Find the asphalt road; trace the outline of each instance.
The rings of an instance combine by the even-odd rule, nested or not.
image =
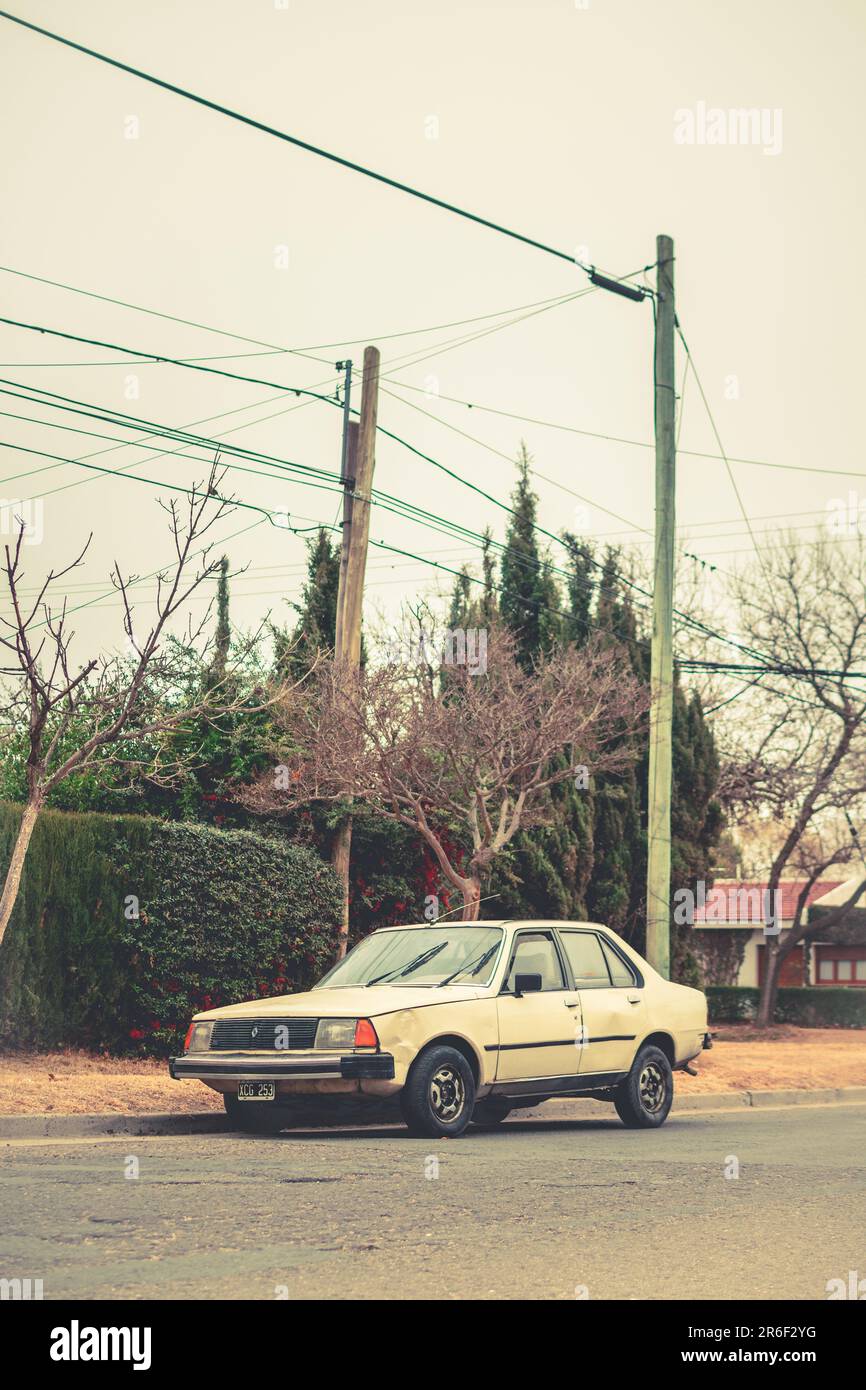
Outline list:
[[[219,1135],[134,1139],[7,1141],[0,1148],[0,1277],[43,1278],[45,1298],[502,1298],[670,1298],[825,1299],[828,1279],[866,1278],[866,1104],[686,1114],[674,1117],[658,1132],[628,1132],[615,1120],[511,1119],[496,1132],[474,1132],[449,1144],[412,1139],[401,1129],[294,1132],[271,1138]]]

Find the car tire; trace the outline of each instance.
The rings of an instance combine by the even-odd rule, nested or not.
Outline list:
[[[661,1126],[667,1118],[673,1099],[673,1076],[669,1058],[657,1047],[649,1045],[639,1051],[627,1077],[616,1089],[614,1103],[619,1116],[625,1126],[631,1128],[656,1128]]]
[[[223,1100],[226,1112],[231,1128],[240,1132],[264,1135],[278,1133],[289,1123],[285,1107],[274,1108],[270,1102],[240,1102],[236,1096],[224,1092]]]
[[[472,1069],[464,1056],[454,1048],[443,1045],[432,1047],[420,1054],[411,1067],[400,1096],[400,1107],[404,1121],[413,1135],[437,1138],[456,1138],[464,1132],[472,1118],[475,1105],[475,1083]]]
[[[487,1098],[476,1103],[472,1118],[472,1123],[480,1128],[489,1129],[495,1128],[505,1120],[511,1112],[513,1107],[505,1101],[494,1098]]]

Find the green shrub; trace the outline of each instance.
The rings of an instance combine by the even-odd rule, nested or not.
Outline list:
[[[134,817],[45,811],[38,822],[24,870],[20,894],[0,954],[0,1041],[6,1045],[47,1047],[71,1045],[162,1055],[179,1048],[192,1013],[220,1005],[307,988],[333,961],[341,893],[332,869],[308,849],[246,831],[222,831],[199,825]],[[18,808],[0,804],[0,872],[6,866],[20,815]]]
[[[774,1021],[808,1027],[866,1028],[866,990],[856,988],[806,987],[783,987],[778,990]],[[756,1019],[761,992],[757,987],[711,986],[706,988],[711,1023],[734,1022],[749,1022]]]

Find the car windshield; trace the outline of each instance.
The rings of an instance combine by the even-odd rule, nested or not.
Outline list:
[[[317,983],[316,988],[326,987],[333,988],[374,984],[432,987],[453,983],[488,984],[493,974],[503,937],[502,928],[451,924],[447,927],[432,926],[424,929],[384,930],[367,937]]]

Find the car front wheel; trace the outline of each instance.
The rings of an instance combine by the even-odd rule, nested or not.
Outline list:
[[[475,1104],[475,1084],[472,1071],[464,1056],[454,1048],[442,1045],[432,1047],[418,1057],[412,1066],[400,1096],[401,1109],[404,1120],[412,1134],[430,1137],[457,1137],[464,1132],[472,1117]]]
[[[614,1104],[620,1118],[628,1128],[656,1128],[663,1124],[670,1110],[673,1097],[673,1075],[669,1059],[659,1048],[649,1045],[640,1050],[626,1079],[617,1087],[614,1097]]]

